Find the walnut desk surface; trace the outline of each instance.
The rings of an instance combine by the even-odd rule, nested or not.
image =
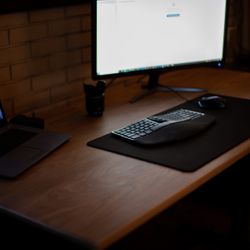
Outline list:
[[[86,146],[87,142],[126,124],[172,107],[185,101],[172,93],[156,93],[133,104],[129,103],[130,98],[140,91],[140,85],[120,81],[106,90],[106,102],[105,111],[102,117],[96,118],[87,117],[84,108],[84,102],[74,104],[70,110],[64,112],[47,122],[47,128],[72,134],[71,140],[27,171],[14,180],[0,179],[0,205],[1,209],[20,216],[81,240],[85,239],[91,242],[98,248],[106,248],[151,218],[167,208],[227,168],[241,158],[250,153],[250,143],[249,139],[192,173],[186,173],[124,156]],[[207,69],[184,70],[168,73],[161,77],[161,83],[178,86],[200,87],[207,88],[209,92],[245,98],[250,99],[250,73],[224,70]],[[182,94],[189,99],[194,98],[198,94]]]

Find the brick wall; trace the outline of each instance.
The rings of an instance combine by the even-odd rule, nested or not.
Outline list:
[[[241,16],[240,9],[241,1],[239,0],[229,0],[229,16],[228,20],[227,39],[227,44],[226,57],[227,63],[232,64],[234,63],[238,55],[239,51],[239,43],[240,31],[239,27],[241,26],[240,14]]]
[[[90,78],[90,8],[89,4],[84,4],[68,7],[61,7],[42,10],[16,13],[0,15],[0,97],[9,117],[17,113],[26,113],[36,115],[42,117],[57,111],[68,105],[76,100],[83,98],[82,83]],[[237,37],[235,17],[235,6],[236,0],[231,0],[232,6],[230,13],[230,17],[228,37],[228,61],[232,61],[235,54],[236,37]]]
[[[75,100],[81,98],[83,94],[82,87],[83,81],[90,78],[90,8],[89,4],[84,4],[68,7],[61,7],[28,12],[24,12],[0,15],[0,97],[9,117],[16,113],[33,113],[33,115],[42,114],[56,107],[62,107]]]

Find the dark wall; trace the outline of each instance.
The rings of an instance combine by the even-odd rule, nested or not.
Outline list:
[[[71,5],[85,3],[91,1],[89,0],[40,0],[42,1],[34,0],[1,0],[0,3],[0,13],[7,13],[21,11],[33,10],[38,9],[54,7],[59,6]]]

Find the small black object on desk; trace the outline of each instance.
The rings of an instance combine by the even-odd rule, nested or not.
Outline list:
[[[98,81],[95,86],[93,85],[88,84],[84,84],[85,96],[86,108],[89,116],[93,116],[95,117],[100,116],[103,114],[104,108],[104,102],[105,86],[105,82],[103,81]]]
[[[24,115],[18,114],[20,115],[17,115],[12,118],[11,118],[9,122],[12,124],[21,125],[31,127],[42,129],[44,129],[44,120],[42,118],[34,117],[28,117]]]
[[[201,97],[198,101],[198,106],[205,109],[222,109],[227,107],[226,99],[222,97],[215,95],[208,95],[210,96],[205,96]]]

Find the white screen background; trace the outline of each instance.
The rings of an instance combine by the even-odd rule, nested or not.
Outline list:
[[[210,61],[222,59],[224,33],[226,0],[121,0],[101,0],[97,2],[97,71],[98,75],[111,74],[147,68]]]

